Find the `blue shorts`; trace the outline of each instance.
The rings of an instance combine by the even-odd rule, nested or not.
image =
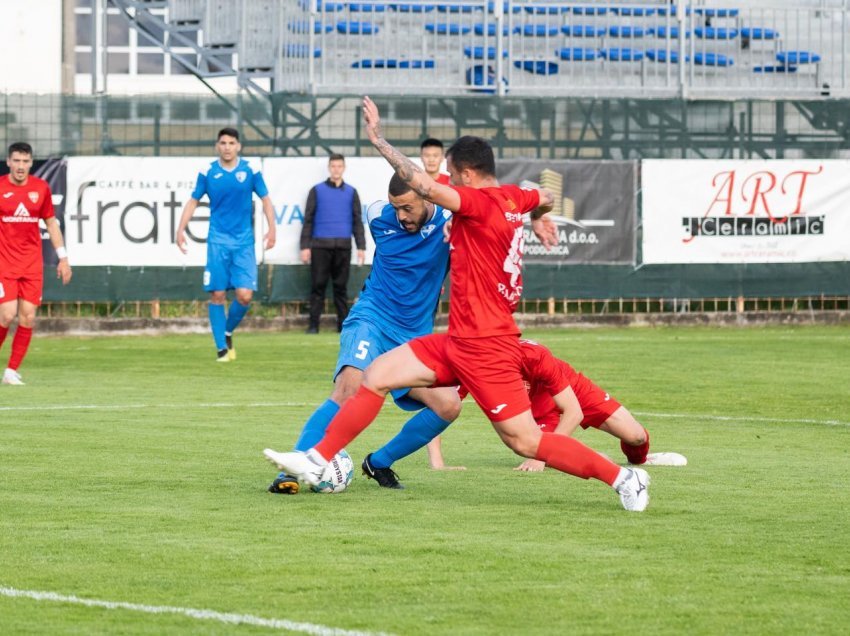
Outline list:
[[[364,320],[350,318],[345,321],[340,337],[340,347],[337,364],[333,375],[334,381],[344,366],[350,366],[363,371],[375,358],[388,351],[407,342],[407,340],[400,341],[386,334],[377,326]],[[426,408],[424,404],[408,396],[410,388],[391,390],[395,403],[400,408],[407,411],[414,411]]]
[[[222,291],[238,288],[257,290],[257,266],[253,244],[237,246],[230,246],[214,243],[208,243],[207,250],[207,263],[205,268],[203,282],[205,292]]]

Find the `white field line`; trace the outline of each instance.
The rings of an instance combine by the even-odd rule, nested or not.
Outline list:
[[[691,413],[662,413],[633,411],[634,415],[649,417],[715,421],[730,422],[758,422],[792,424],[816,424],[829,426],[850,427],[850,422],[835,420],[826,420],[803,418],[781,418],[750,416],[725,416]]]
[[[0,412],[47,411],[82,410],[122,410],[145,409],[162,409],[179,408],[183,409],[196,408],[264,408],[295,407],[315,406],[313,404],[304,402],[281,402],[231,403],[220,402],[220,403],[178,404],[140,404],[106,405],[89,404],[73,405],[44,405],[22,406],[10,406],[0,407]]]
[[[157,606],[123,602],[86,599],[71,595],[63,595],[52,592],[21,590],[0,585],[0,595],[13,598],[24,598],[40,601],[47,601],[73,604],[112,610],[124,610],[155,614],[177,614],[200,620],[210,620],[233,625],[242,624],[320,636],[387,636],[382,632],[365,632],[348,630],[310,623],[298,622],[282,619],[264,618],[246,614],[224,613],[206,609],[199,609],[169,606]]]
[[[314,406],[310,402],[272,402],[232,403],[222,402],[220,403],[174,404],[145,404],[101,405],[93,404],[71,405],[0,406],[0,412],[53,411],[78,410],[118,410],[151,409],[169,409],[178,408],[182,409],[233,408],[260,408],[305,407]],[[789,424],[812,424],[830,426],[850,427],[850,422],[835,420],[828,420],[805,418],[781,418],[754,416],[724,416],[708,414],[690,413],[665,413],[634,411],[635,416],[666,418],[689,420],[702,420],[728,422],[757,422]]]

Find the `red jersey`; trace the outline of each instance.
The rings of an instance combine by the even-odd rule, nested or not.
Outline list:
[[[42,273],[42,243],[38,220],[55,217],[51,193],[47,182],[30,174],[25,185],[18,186],[12,183],[7,175],[0,178],[0,276],[8,278],[23,277],[40,277]]]
[[[514,185],[478,189],[460,186],[453,186],[460,196],[461,206],[453,214],[453,224],[451,232],[451,301],[448,332],[452,337],[477,338],[501,335],[516,335],[520,333],[512,315],[521,297],[522,289],[523,214],[539,207],[539,193],[535,190],[526,190]]]
[[[450,175],[444,173],[440,173],[437,178],[436,181],[437,183],[445,185],[450,185]]]

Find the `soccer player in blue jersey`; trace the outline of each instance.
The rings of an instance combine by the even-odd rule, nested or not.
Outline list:
[[[210,292],[209,318],[219,363],[237,359],[231,336],[249,309],[253,294],[257,289],[257,265],[254,247],[252,194],[261,198],[263,210],[268,226],[264,247],[271,250],[277,237],[273,205],[261,173],[253,171],[248,162],[239,156],[241,148],[238,132],[232,128],[224,128],[218,132],[216,147],[218,159],[212,163],[207,173],[199,173],[194,191],[184,208],[176,235],[176,244],[183,253],[187,252],[187,226],[203,196],[208,195],[210,212],[206,264],[203,283],[205,291]],[[228,289],[235,289],[235,298],[226,312],[226,293]]]
[[[358,391],[366,368],[376,357],[416,337],[432,333],[434,314],[448,268],[449,248],[443,237],[443,229],[451,213],[421,198],[396,174],[389,183],[389,202],[372,203],[366,210],[367,221],[376,245],[372,268],[359,297],[343,324],[340,340],[340,349],[334,376],[334,388],[330,396],[308,419],[295,446],[296,450],[306,451],[319,441],[343,402]],[[421,437],[409,436],[407,443],[416,448],[444,430],[460,413],[461,403],[456,389],[450,387],[405,389],[391,391],[395,402],[402,409],[420,411],[409,420],[410,428],[421,432]],[[362,463],[364,473],[384,487],[401,488],[395,473],[378,459],[369,454]],[[300,486],[295,478],[281,473],[269,488],[270,493],[296,494]]]

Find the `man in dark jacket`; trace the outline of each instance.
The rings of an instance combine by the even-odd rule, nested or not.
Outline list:
[[[351,236],[355,239],[358,265],[363,265],[365,257],[365,239],[360,200],[357,191],[342,178],[345,168],[344,156],[332,153],[329,158],[329,178],[313,187],[309,192],[300,242],[302,262],[311,265],[310,323],[306,333],[318,333],[321,314],[328,280],[332,281],[334,302],[338,315],[337,328],[340,332],[348,312],[347,285],[351,259]]]

